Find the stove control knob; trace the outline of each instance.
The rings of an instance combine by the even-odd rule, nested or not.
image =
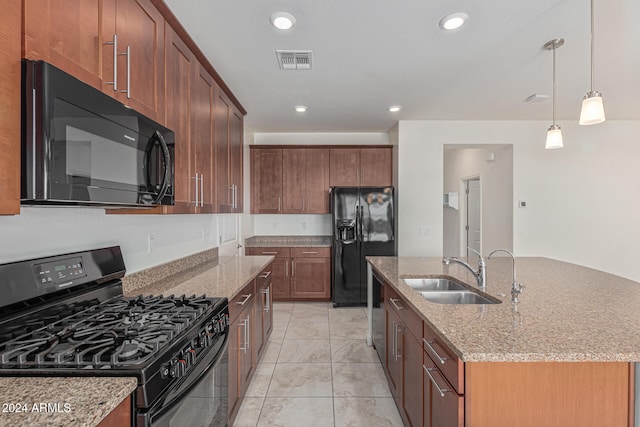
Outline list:
[[[184,376],[186,372],[187,364],[186,360],[182,359],[179,359],[176,364],[174,368],[174,377],[176,378],[180,378]]]
[[[183,359],[186,360],[186,366],[188,367],[192,366],[195,362],[196,358],[196,350],[192,349],[189,349],[184,352],[184,356]]]
[[[172,377],[173,375],[171,364],[172,363],[167,363],[161,366],[161,378],[163,378],[163,379]]]

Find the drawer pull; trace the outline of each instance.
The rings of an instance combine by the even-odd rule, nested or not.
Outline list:
[[[265,279],[269,277],[271,275],[271,271],[268,271],[258,277],[264,279]]]
[[[398,299],[390,298],[391,303],[392,303],[397,310],[400,310],[404,308],[402,307],[397,305],[396,301],[401,301]]]
[[[262,251],[261,253],[265,255],[276,255],[279,253],[276,251]]]
[[[252,296],[252,294],[245,294],[247,295],[242,295],[244,296],[244,300],[240,302],[236,302],[236,304],[243,306]]]
[[[318,254],[318,252],[316,251],[303,251],[303,254]]]
[[[425,343],[431,352],[437,359],[439,363],[444,364],[445,364],[446,360],[450,359],[446,357],[441,357],[432,345],[432,341],[427,341],[427,340],[423,338],[424,343]]]
[[[435,386],[439,393],[441,397],[445,397],[445,393],[452,391],[447,388],[443,388],[439,386],[435,379],[432,375],[430,371],[436,370],[436,368],[428,368],[424,365],[423,364],[423,368],[429,377],[433,385]]]

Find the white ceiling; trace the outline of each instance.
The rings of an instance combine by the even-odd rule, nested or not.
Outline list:
[[[543,44],[554,38],[564,37],[565,45],[557,50],[557,114],[559,122],[578,119],[582,97],[589,90],[590,0],[190,0],[165,0],[248,112],[245,120],[257,132],[384,132],[399,120],[547,120],[551,125],[552,99],[539,103],[523,103],[524,99],[534,93],[551,95],[552,87],[552,53],[543,49]],[[607,119],[640,119],[640,50],[640,0],[595,0],[595,89],[603,93]],[[313,50],[313,69],[308,71],[280,70],[275,49]],[[466,12],[470,17],[462,29],[451,32],[440,31],[438,23],[443,16],[458,11]],[[282,32],[270,26],[269,17],[275,11],[285,11],[294,15],[297,21],[293,29]],[[386,108],[394,103],[404,107],[399,113],[389,113]],[[295,113],[293,106],[308,105],[307,114]]]

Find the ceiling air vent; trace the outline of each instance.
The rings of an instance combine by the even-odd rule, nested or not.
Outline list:
[[[312,68],[312,51],[308,50],[304,51],[276,50],[277,55],[279,64],[281,69],[304,70],[308,70]]]

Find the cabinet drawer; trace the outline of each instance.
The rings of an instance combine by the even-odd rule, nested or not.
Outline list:
[[[233,323],[239,314],[248,306],[250,306],[256,293],[256,280],[251,280],[236,296],[229,301],[229,308],[230,322]]]
[[[396,291],[389,286],[384,286],[385,298],[389,306],[397,313],[404,324],[419,341],[423,334],[423,323],[421,319],[405,301],[405,300],[398,295]]]
[[[256,290],[258,291],[267,286],[268,286],[268,282],[272,281],[273,271],[273,262],[264,268],[261,272],[256,278]]]
[[[331,248],[327,247],[295,247],[291,249],[291,258],[304,258],[309,257],[326,258],[330,258]]]
[[[286,247],[245,247],[245,254],[249,256],[254,255],[274,256],[275,257],[287,258],[290,257],[290,248]]]
[[[425,351],[433,361],[438,368],[455,389],[457,393],[464,394],[464,364],[442,341],[429,326],[425,322],[424,326],[423,347]]]
[[[438,368],[438,363],[434,363],[429,354],[424,351],[422,368],[423,374],[423,395],[424,425],[429,425],[435,427],[460,427],[464,426],[464,396],[457,393]]]

